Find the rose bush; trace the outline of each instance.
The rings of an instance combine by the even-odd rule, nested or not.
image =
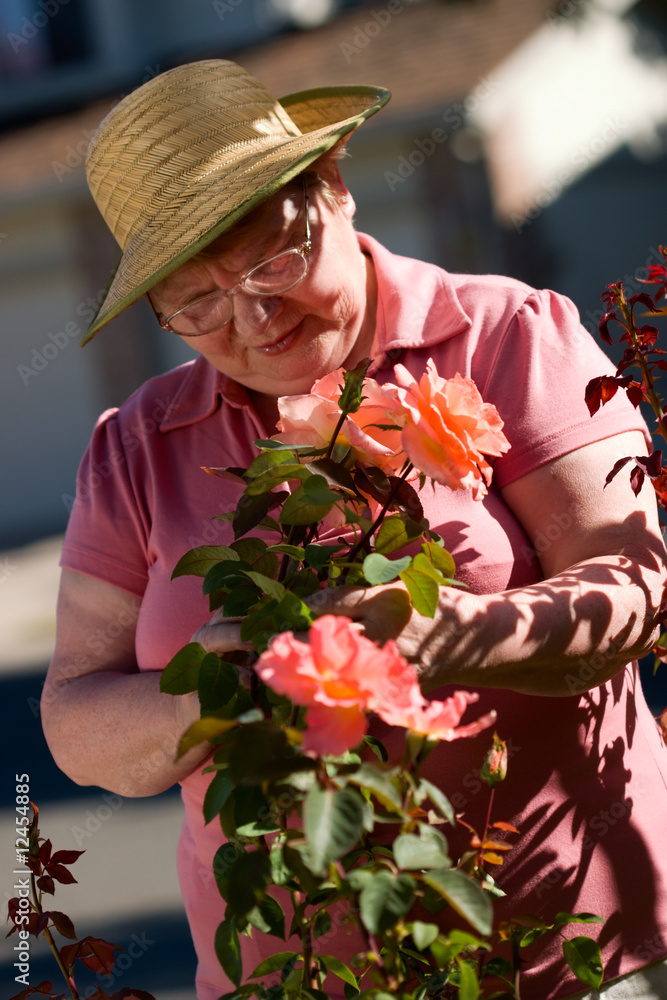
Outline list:
[[[575,920],[599,920],[586,914],[558,914],[552,922],[508,921],[498,934],[511,944],[512,962],[489,955],[492,939],[492,897],[501,893],[489,871],[510,847],[490,832],[517,833],[508,823],[490,821],[494,785],[505,776],[503,743],[495,735],[488,760],[480,753],[481,774],[491,789],[484,830],[472,833],[469,851],[453,862],[441,826],[458,821],[444,791],[421,776],[422,765],[440,741],[476,736],[493,723],[495,712],[461,725],[462,715],[477,696],[461,691],[443,701],[425,699],[415,670],[389,641],[379,648],[345,617],[315,616],[316,596],[327,585],[379,586],[401,580],[414,611],[433,618],[443,586],[456,586],[454,561],[425,518],[418,493],[407,480],[430,478],[483,500],[491,474],[484,455],[501,455],[508,447],[496,409],[483,402],[470,378],[440,379],[431,360],[419,382],[397,365],[395,385],[380,386],[366,376],[368,360],[349,372],[335,372],[316,383],[311,394],[279,400],[280,426],[273,439],[256,442],[259,453],[247,470],[209,469],[243,487],[236,510],[222,518],[231,521],[234,539],[229,545],[199,547],[182,557],[172,575],[200,575],[210,608],[242,619],[240,639],[254,648],[220,657],[190,642],[162,672],[161,690],[175,695],[198,690],[202,715],[181,738],[180,753],[208,739],[212,751],[205,772],[212,775],[203,806],[206,823],[217,818],[235,856],[222,843],[212,868],[227,911],[214,936],[219,961],[235,989],[219,1000],[256,996],[262,1000],[328,1000],[329,975],[344,981],[345,998],[423,1000],[427,995],[478,997],[484,981],[517,997],[521,944]],[[248,976],[252,981],[279,973],[280,985],[244,981],[239,934],[259,933],[290,941],[291,950],[272,953]],[[315,950],[314,941],[332,928],[332,908],[357,930],[364,947],[350,964]],[[366,733],[369,711],[406,733],[402,759],[391,762],[381,742]],[[594,988],[602,981],[598,949],[591,941],[575,973]],[[423,919],[449,907],[469,929],[447,931]],[[317,539],[321,523],[345,525],[329,545]],[[286,914],[270,888],[279,886],[290,904]],[[250,668],[250,691],[239,682],[239,667]],[[308,643],[297,637],[309,630]]]

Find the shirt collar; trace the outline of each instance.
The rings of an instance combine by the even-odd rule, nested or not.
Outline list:
[[[377,278],[377,311],[375,340],[372,349],[373,363],[371,372],[383,367],[388,354],[408,348],[428,347],[465,332],[471,327],[472,321],[459,302],[454,284],[448,273],[434,265],[393,254],[374,239],[364,234],[358,234],[361,249],[372,256]]]
[[[470,328],[471,320],[459,302],[453,282],[447,272],[434,265],[395,255],[370,236],[358,233],[361,249],[372,256],[377,278],[377,308],[376,335],[372,350],[373,364],[370,371],[376,371],[391,359],[391,354],[407,348],[429,347],[464,332]],[[236,408],[243,409],[249,405],[249,397],[244,387],[221,373],[201,356],[176,371],[185,374],[159,426],[165,432],[195,423],[212,415],[220,405],[221,400]]]

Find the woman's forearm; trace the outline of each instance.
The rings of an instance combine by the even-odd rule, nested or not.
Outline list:
[[[42,716],[45,735],[56,763],[78,785],[97,785],[121,795],[133,797],[159,793],[181,780],[198,767],[212,749],[208,743],[193,749],[176,762],[177,744],[183,732],[199,716],[197,694],[176,696],[159,692],[160,672],[126,673],[108,670],[66,679],[66,666],[57,671],[58,680],[47,680],[42,697]]]
[[[416,643],[411,657],[418,663],[424,689],[429,691],[445,683],[508,689],[528,694],[560,696],[579,694],[606,681],[631,660],[648,652],[658,636],[656,618],[662,595],[662,567],[619,555],[610,555],[581,562],[547,580],[525,588],[480,596],[445,588],[435,622],[422,629],[422,641]]]

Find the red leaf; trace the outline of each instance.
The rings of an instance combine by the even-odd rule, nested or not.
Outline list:
[[[72,945],[65,945],[60,949],[60,953],[63,963],[68,971],[71,970],[78,956],[80,947],[80,943],[78,942]]]
[[[630,297],[628,304],[633,308],[640,301],[649,311],[654,312],[656,311],[654,303],[652,299],[648,293],[639,293]]]
[[[52,856],[51,861],[59,864],[63,864],[67,865],[72,864],[86,851],[66,850],[57,850]]]
[[[50,894],[54,894],[55,890],[54,880],[48,875],[44,875],[37,879],[36,886],[43,892]]]
[[[59,911],[50,911],[50,919],[60,934],[65,937],[74,940],[77,938],[73,923],[67,915]]]
[[[79,957],[85,966],[95,972],[101,972],[109,975],[113,968],[115,963],[114,950],[120,951],[121,949],[101,939],[88,936],[80,942]]]
[[[645,393],[642,385],[633,381],[626,390],[627,396],[632,405],[636,408],[643,400],[645,396]]]
[[[617,319],[615,312],[611,311],[605,315],[599,324],[599,333],[601,337],[607,344],[611,346],[614,344],[608,329],[608,324],[611,319]]]
[[[61,1000],[65,994],[52,995],[53,985],[50,981],[43,981],[36,986],[27,988],[14,996],[11,1000],[25,1000],[30,996],[36,994],[48,997],[53,997],[53,1000]]]
[[[608,474],[605,480],[605,487],[609,484],[627,463],[632,460],[632,456],[627,456],[617,461],[612,469]]]
[[[630,484],[634,494],[637,496],[641,490],[644,481],[645,475],[642,469],[636,466],[631,472],[630,479]]]
[[[50,839],[46,839],[41,845],[39,849],[39,860],[45,865],[49,862],[51,857],[52,845]]]
[[[661,450],[653,450],[649,457],[639,456],[635,457],[635,462],[640,469],[653,480],[658,478],[662,471],[662,454]]]
[[[595,414],[601,405],[603,405],[611,399],[616,393],[618,389],[618,383],[615,377],[605,375],[594,378],[587,384],[585,392],[585,398],[591,417]]]
[[[69,884],[76,883],[77,881],[68,869],[62,865],[51,862],[46,867],[48,873],[57,881],[63,884]]]
[[[493,823],[492,822],[491,827],[519,834],[520,831],[512,825],[504,821],[497,821]]]
[[[41,875],[43,868],[42,864],[38,857],[30,855],[25,855],[25,863],[30,869],[33,874],[37,875]]]

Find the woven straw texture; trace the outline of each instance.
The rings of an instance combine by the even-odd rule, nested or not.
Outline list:
[[[180,66],[149,81],[118,104],[102,122],[92,138],[86,164],[89,187],[98,206],[123,252],[99,311],[83,342],[149,289],[209,243],[382,106],[391,96],[385,89],[370,86],[325,88],[288,96],[279,103],[255,78],[233,62],[209,60]]]

